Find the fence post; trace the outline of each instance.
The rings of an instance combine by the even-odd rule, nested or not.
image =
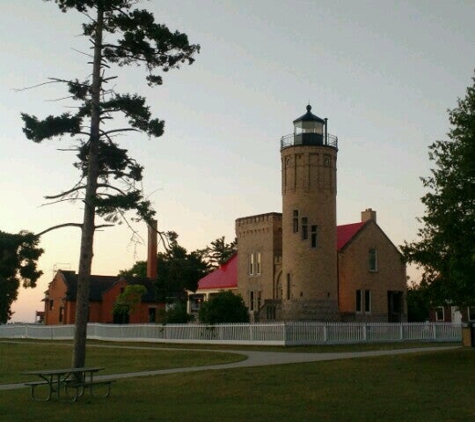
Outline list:
[[[404,334],[403,325],[404,324],[400,323],[400,340],[404,340]]]
[[[325,324],[323,327],[323,337],[324,343],[327,343],[328,337],[328,329],[327,331],[328,324]]]

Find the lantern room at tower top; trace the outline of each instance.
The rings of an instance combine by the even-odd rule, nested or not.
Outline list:
[[[281,149],[298,145],[327,146],[333,148],[338,149],[338,139],[335,135],[330,135],[327,128],[328,124],[328,118],[322,119],[310,112],[312,108],[309,104],[306,108],[307,112],[297,119],[293,121],[294,127],[294,133],[281,137]]]

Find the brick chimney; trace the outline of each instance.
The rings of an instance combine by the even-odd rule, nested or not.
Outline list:
[[[157,279],[157,220],[152,220],[148,227],[148,244],[147,267],[147,277],[151,279]]]
[[[369,221],[367,220],[372,220],[375,222],[377,221],[376,212],[377,211],[373,211],[371,208],[367,208],[367,209],[361,212],[361,221],[364,222]]]

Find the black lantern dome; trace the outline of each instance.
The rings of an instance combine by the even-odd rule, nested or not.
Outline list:
[[[281,138],[281,149],[291,146],[303,145],[322,146],[326,146],[338,149],[338,137],[328,134],[327,124],[328,118],[323,119],[313,114],[311,105],[307,105],[305,114],[293,121],[294,127],[294,133]]]
[[[322,145],[326,144],[326,133],[327,119],[323,119],[311,113],[312,105],[306,105],[307,113],[293,121],[294,127],[294,141],[295,145]]]

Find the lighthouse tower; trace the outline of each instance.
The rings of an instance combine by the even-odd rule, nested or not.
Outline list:
[[[327,118],[323,119],[311,113],[312,107],[308,104],[306,113],[294,121],[294,133],[283,137],[281,141],[282,185],[283,210],[282,215],[282,311],[285,319],[300,320],[319,320],[330,321],[339,319],[338,302],[336,224],[337,164],[338,138],[327,133]]]

